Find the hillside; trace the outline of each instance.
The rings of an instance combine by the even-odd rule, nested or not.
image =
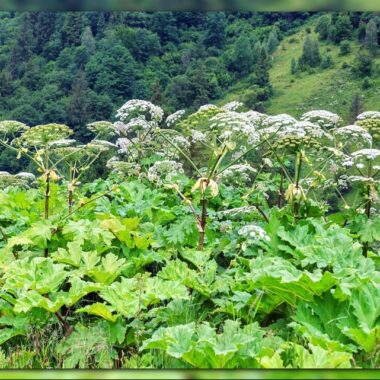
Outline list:
[[[339,45],[326,41],[319,41],[321,55],[331,54],[333,62],[332,68],[316,68],[309,72],[302,72],[292,75],[290,70],[292,57],[297,58],[301,56],[304,40],[308,34],[306,30],[310,27],[313,38],[318,38],[318,34],[313,31],[319,17],[313,17],[296,33],[284,38],[273,55],[272,66],[269,71],[270,79],[273,89],[273,94],[269,101],[265,103],[265,108],[268,114],[287,113],[297,117],[306,111],[313,109],[323,109],[340,114],[347,124],[349,120],[349,112],[353,97],[358,93],[364,110],[380,110],[380,78],[378,74],[378,68],[380,64],[380,57],[376,54],[373,59],[374,72],[369,79],[370,88],[363,87],[363,77],[356,75],[352,72],[356,54],[361,44],[355,39],[348,40],[352,51],[345,55],[341,55]],[[233,86],[228,95],[220,103],[233,100],[243,100],[249,91],[250,85],[245,81],[240,81]]]

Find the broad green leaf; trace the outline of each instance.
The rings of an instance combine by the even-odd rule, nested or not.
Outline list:
[[[111,284],[120,274],[123,270],[125,266],[126,260],[124,259],[118,259],[116,255],[110,253],[101,259],[101,266],[96,266],[89,270],[86,270],[86,274],[92,279],[96,282],[103,284]]]
[[[297,349],[296,351],[298,355],[297,366],[299,368],[311,368],[309,369],[318,368],[351,368],[350,360],[352,359],[352,354],[345,352],[333,352],[325,350],[319,346],[315,346],[310,344],[311,353],[306,349],[302,346],[296,345]]]
[[[84,307],[77,310],[75,311],[78,313],[85,313],[98,316],[106,320],[111,322],[115,322],[119,316],[112,314],[112,309],[104,304],[102,303],[93,303],[95,304],[88,305]]]
[[[372,243],[374,241],[379,241],[380,239],[380,217],[374,217],[376,218],[362,220],[359,226],[358,233],[360,237],[361,241],[366,242]]]

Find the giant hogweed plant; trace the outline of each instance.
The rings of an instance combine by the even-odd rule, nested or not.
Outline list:
[[[45,200],[44,213],[44,218],[48,220],[50,213],[50,193],[51,183],[62,179],[67,181],[68,197],[67,204],[70,212],[73,205],[73,195],[76,187],[79,182],[81,177],[100,156],[104,152],[115,146],[111,143],[97,138],[99,136],[112,136],[113,133],[112,124],[104,122],[93,123],[89,125],[89,129],[96,133],[96,137],[89,143],[85,145],[80,145],[74,140],[69,138],[73,132],[67,125],[55,124],[39,125],[31,128],[21,123],[14,121],[2,121],[0,124],[0,144],[6,148],[17,152],[17,158],[24,156],[33,163],[40,174],[45,188],[44,193]],[[15,179],[22,179],[28,176],[22,175],[15,176]]]
[[[74,180],[77,193],[97,193],[88,205],[61,218],[59,231],[41,223],[36,211],[39,197],[37,189],[21,190],[14,186],[0,193],[1,225],[6,221],[9,236],[1,241],[1,298],[0,339],[4,353],[13,352],[16,343],[28,344],[20,357],[44,345],[43,333],[53,337],[49,352],[51,362],[38,365],[67,367],[153,366],[219,368],[263,367],[292,368],[322,367],[337,368],[378,364],[379,313],[376,307],[379,278],[376,262],[376,244],[368,257],[363,257],[360,242],[378,240],[377,194],[377,148],[370,132],[359,126],[338,127],[335,115],[314,111],[311,119],[298,121],[288,116],[270,117],[253,111],[237,112],[237,103],[223,107],[207,106],[187,117],[182,110],[164,120],[162,111],[147,102],[129,101],[119,114],[124,126],[101,122],[91,126],[102,139],[111,139],[117,131],[130,141],[129,148],[108,163],[113,170],[132,175],[115,188],[113,184],[119,176],[78,187],[80,175],[104,146],[113,147],[110,143],[91,143],[95,152],[84,158],[80,146],[66,143],[58,148],[50,143],[48,168],[57,176]],[[344,174],[348,176],[364,176],[366,181],[357,182],[362,204],[358,206],[368,223],[359,218],[349,219],[345,229],[321,217],[323,210],[314,217],[302,211],[311,199],[325,199],[325,190]],[[50,191],[56,191],[53,202],[61,203],[60,181],[50,181]],[[189,215],[200,228],[194,242],[189,229],[190,219],[182,215]],[[17,150],[24,146],[9,143],[24,133],[20,130],[2,140]],[[291,193],[279,202],[271,198],[277,187]],[[38,149],[25,146],[24,154],[36,159]],[[63,157],[63,150],[78,146],[66,161],[57,162]],[[369,168],[371,179],[371,202],[368,207]],[[0,365],[11,365],[0,352]],[[42,256],[48,240],[50,257]],[[294,198],[295,189],[305,195],[299,199]],[[205,245],[206,226],[211,233]],[[12,219],[18,219],[15,227],[8,225]],[[339,170],[330,170],[333,163]],[[166,186],[176,191],[168,193]]]

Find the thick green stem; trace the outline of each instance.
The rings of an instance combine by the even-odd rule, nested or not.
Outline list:
[[[284,176],[284,172],[285,171],[281,170],[280,177],[280,181],[278,193],[278,207],[281,208],[282,208],[283,204],[283,188]]]
[[[47,219],[49,218],[49,214],[50,198],[50,174],[49,170],[46,174],[46,178],[45,183],[46,181],[45,196],[45,201],[44,214],[44,218]]]
[[[206,198],[203,198],[201,202],[202,204],[202,210],[201,217],[199,225],[199,240],[198,249],[199,251],[203,251],[204,247],[205,233],[206,229],[207,217],[207,206],[208,202]]]
[[[302,164],[302,154],[300,151],[297,155],[296,172],[296,178],[295,183],[297,192],[299,189],[299,185],[301,172]],[[294,203],[293,210],[294,214],[294,218],[296,222],[298,221],[299,217],[300,202],[296,200]]]

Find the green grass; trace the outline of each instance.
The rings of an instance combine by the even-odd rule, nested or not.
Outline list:
[[[274,55],[270,75],[274,93],[270,100],[266,105],[266,110],[268,114],[288,113],[296,117],[307,111],[314,109],[323,109],[340,114],[347,124],[349,120],[349,110],[354,94],[359,93],[362,100],[363,110],[380,110],[380,79],[379,70],[375,67],[380,65],[380,55],[374,58],[374,73],[370,79],[371,87],[365,91],[362,87],[363,78],[359,78],[354,75],[350,67],[343,69],[342,64],[346,63],[351,66],[354,61],[359,45],[358,41],[350,41],[352,53],[344,56],[340,55],[340,47],[331,43],[320,41],[320,51],[322,56],[329,52],[333,59],[333,67],[327,69],[317,68],[309,72],[301,72],[294,75],[290,74],[290,68],[292,56],[297,60],[301,56],[303,43],[307,34],[306,27],[308,26],[314,29],[315,20],[314,19],[298,32],[282,40],[280,45]],[[229,93],[220,103],[236,100],[243,100],[250,87],[248,80],[244,79],[238,82],[230,89]],[[314,31],[312,36],[317,37]]]

